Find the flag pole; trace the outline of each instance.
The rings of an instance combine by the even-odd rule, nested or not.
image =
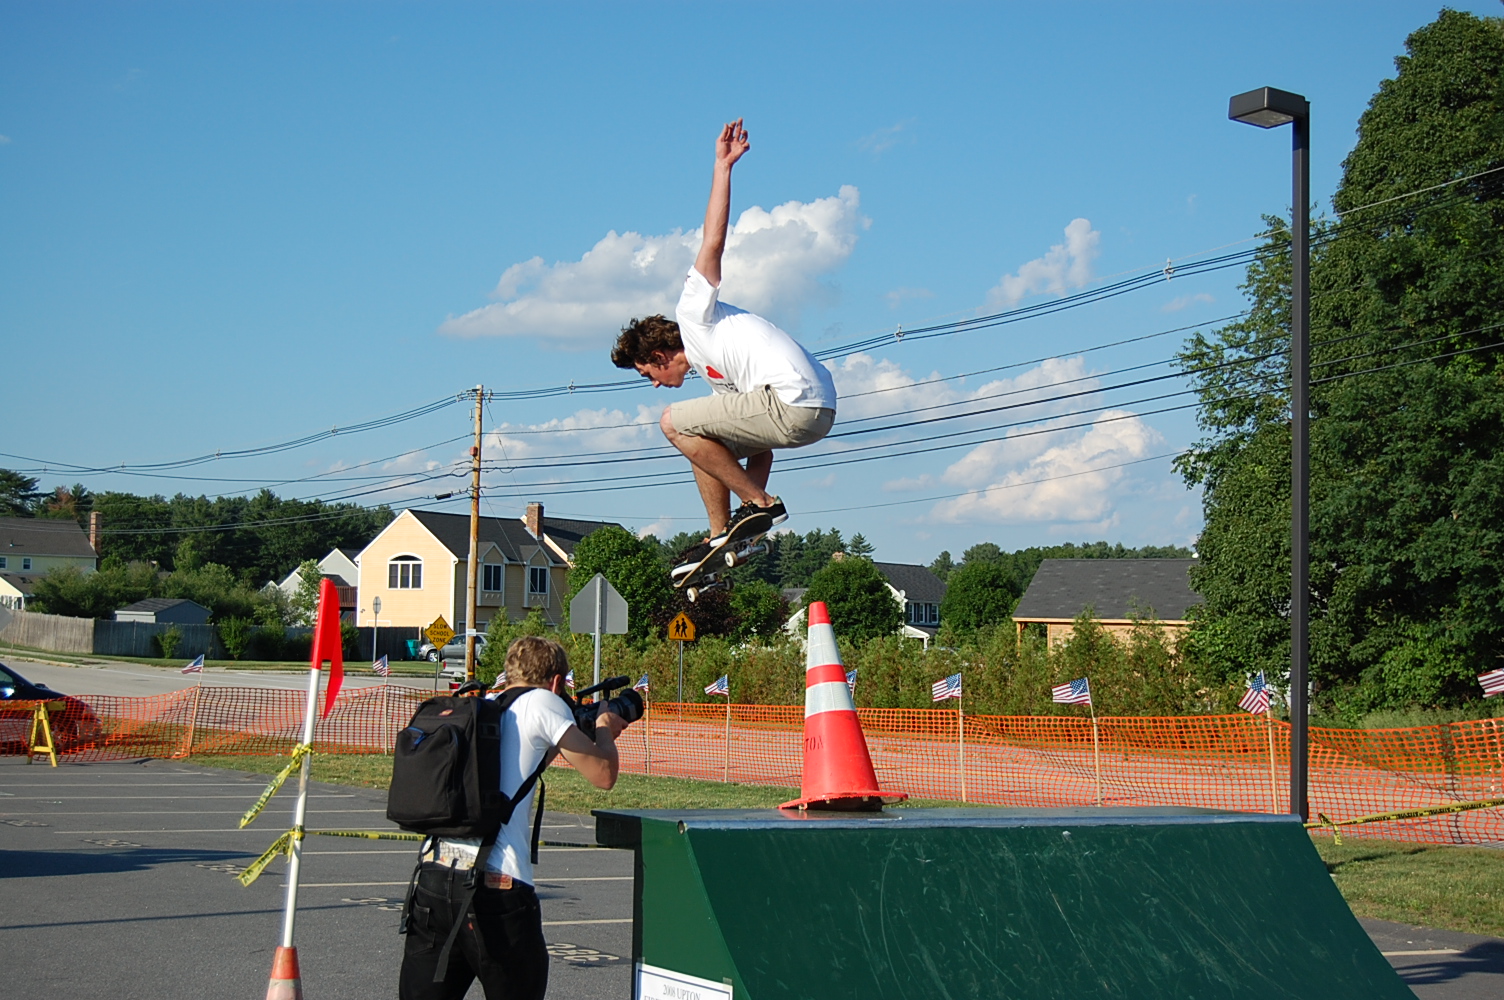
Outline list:
[[[1272,813],[1280,813],[1276,772],[1275,753],[1274,730],[1271,708],[1266,708],[1264,713],[1268,743],[1269,767]]]
[[[644,701],[644,734],[646,763],[645,770],[647,774],[651,776],[651,741],[652,715],[650,711],[650,699],[645,694]]]
[[[964,685],[961,694],[957,699],[958,707],[958,748],[960,775],[961,798],[963,803],[968,803],[966,766],[965,759],[964,720]]]
[[[394,754],[394,739],[391,734],[390,699],[390,668],[388,665],[388,674],[383,677],[382,698],[382,736],[384,747],[384,753]]]
[[[1103,804],[1102,780],[1101,776],[1098,722],[1095,715],[1093,702],[1088,699],[1088,705],[1091,716],[1093,743],[1094,768],[1096,785],[1096,805],[1100,808]]]
[[[198,680],[195,686],[192,701],[190,719],[184,751],[184,757],[191,756],[196,729],[196,722],[199,708],[203,678],[201,671]]]
[[[299,791],[294,813],[281,946],[291,950],[293,942],[301,859],[301,845],[305,821],[312,753],[304,752],[301,764]],[[316,660],[310,670],[302,738],[302,745],[311,747],[314,735],[321,664]]]
[[[728,682],[726,697],[725,744],[725,761],[723,782],[729,783],[730,744],[731,738],[731,704]]]

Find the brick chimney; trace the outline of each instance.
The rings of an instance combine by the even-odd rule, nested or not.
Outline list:
[[[101,512],[91,511],[89,515],[89,527],[88,532],[89,542],[96,554],[96,561],[100,558],[102,518]]]
[[[843,561],[847,558],[847,554],[843,551],[837,551],[831,554],[831,561],[835,562],[839,562]]]
[[[533,536],[541,541],[543,537],[543,519],[544,509],[542,503],[527,503],[524,520],[526,528]]]

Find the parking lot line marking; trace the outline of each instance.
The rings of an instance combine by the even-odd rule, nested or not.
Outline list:
[[[178,829],[155,828],[151,829],[119,830],[62,830],[54,831],[55,834],[90,834],[107,835],[130,834],[189,834],[222,833],[256,834],[263,835],[269,832],[271,828],[255,829],[218,828],[208,829]]]
[[[593,877],[539,877],[539,883],[574,882],[617,881],[631,881],[634,876],[595,876]]]
[[[167,801],[182,799],[228,799],[245,801],[247,797],[243,795],[170,795],[166,794],[144,795],[98,796],[65,794],[64,801],[126,800]],[[343,799],[355,798],[354,794],[325,794],[311,793],[308,798]],[[43,795],[34,796],[11,796],[21,800],[33,800],[56,801],[55,796]]]
[[[109,815],[174,815],[197,816],[218,814],[223,815],[241,815],[243,810],[208,810],[186,811],[150,810],[132,810],[128,811],[112,811]],[[0,816],[96,816],[98,812],[24,812],[7,810],[0,812]],[[318,810],[319,815],[361,813],[378,813],[385,814],[386,810],[382,808],[356,809]]]
[[[362,882],[322,883],[299,883],[300,888],[343,887],[371,887],[404,886],[409,884],[408,880],[400,881]],[[285,883],[281,888],[286,888]]]
[[[592,925],[611,924],[632,924],[632,918],[617,918],[615,919],[586,919],[582,920],[542,921],[542,927],[556,926]]]
[[[302,856],[306,857],[318,855],[360,855],[395,854],[414,855],[417,847],[409,849],[364,849],[321,851],[303,851]]]
[[[1459,949],[1442,948],[1440,949],[1416,950],[1385,951],[1381,952],[1384,957],[1414,956],[1439,955],[1450,955],[1463,954]]]

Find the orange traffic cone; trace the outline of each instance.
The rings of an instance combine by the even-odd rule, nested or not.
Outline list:
[[[276,947],[266,1000],[302,1000],[301,980],[296,947]]]
[[[863,810],[878,810],[885,803],[906,799],[906,794],[880,791],[853,701],[825,603],[812,601],[808,609],[808,632],[804,750],[801,798],[782,804],[780,808]]]

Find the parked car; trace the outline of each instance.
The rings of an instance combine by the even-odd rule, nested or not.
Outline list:
[[[432,643],[425,641],[419,648],[419,658],[435,664],[441,660],[448,661],[459,660],[462,664],[466,656],[465,640],[463,636],[457,636],[441,649]],[[484,634],[476,636],[476,651],[477,657],[486,648],[487,640]]]
[[[8,747],[24,747],[29,738],[33,715],[30,706],[11,708],[6,702],[61,700],[66,706],[63,712],[52,716],[53,741],[59,752],[69,752],[103,738],[103,728],[97,716],[89,706],[77,698],[54,691],[45,685],[28,681],[12,668],[0,662],[0,743]]]

